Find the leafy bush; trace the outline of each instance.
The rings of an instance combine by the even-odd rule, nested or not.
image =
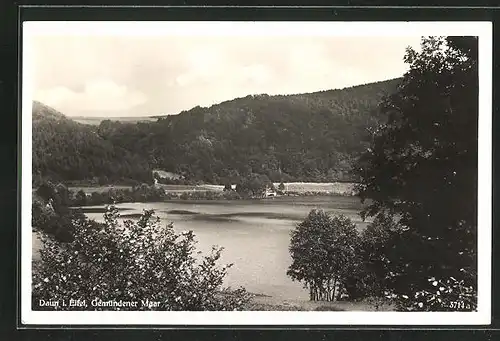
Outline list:
[[[428,278],[428,285],[424,288],[415,292],[413,298],[406,295],[393,295],[399,310],[412,311],[475,311],[477,308],[477,294],[476,287],[473,282],[476,279],[464,269],[462,269],[463,274],[462,279],[457,279],[453,277],[442,279],[438,279],[434,277]]]
[[[171,223],[162,227],[158,218],[153,218],[154,211],[145,211],[138,221],[126,220],[123,225],[118,222],[119,213],[115,207],[110,206],[104,215],[106,223],[100,224],[81,217],[73,221],[75,229],[74,240],[69,243],[59,243],[46,236],[42,240],[41,261],[35,264],[33,274],[33,310],[54,309],[68,310],[72,309],[87,310],[238,310],[248,301],[249,297],[243,288],[235,290],[223,288],[223,281],[231,264],[221,267],[217,265],[222,249],[214,247],[211,254],[203,257],[196,255],[195,240],[192,231],[176,234]],[[56,307],[40,307],[39,300],[66,300],[70,298],[85,300],[87,306],[79,307],[60,306]],[[121,302],[137,302],[131,306],[110,306],[96,305],[95,302]]]
[[[293,279],[303,282],[305,287],[310,289],[310,300],[323,300],[332,301],[338,299],[345,290],[346,280],[351,272],[356,268],[359,261],[357,253],[359,238],[355,224],[348,218],[342,215],[332,217],[321,210],[312,210],[307,217],[291,234],[291,240],[290,251],[293,261],[286,273]]]

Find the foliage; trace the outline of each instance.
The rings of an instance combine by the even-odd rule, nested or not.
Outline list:
[[[193,200],[238,200],[244,198],[237,192],[232,190],[230,191],[217,192],[213,191],[199,191],[185,192],[179,195],[175,193],[170,193],[170,199]]]
[[[428,285],[415,292],[413,297],[403,295],[395,297],[398,305],[399,309],[410,311],[469,311],[474,310],[477,305],[477,288],[469,283],[474,283],[475,279],[475,274],[468,273],[465,269],[461,269],[462,274],[460,279],[451,277],[440,279],[433,277],[428,278]]]
[[[411,309],[422,304],[421,310],[449,310],[443,295],[455,295],[458,289],[439,291],[441,302],[429,304],[428,292],[437,294],[430,278],[441,279],[445,284],[453,278],[474,293],[476,287],[477,173],[478,73],[477,64],[477,37],[430,37],[423,39],[420,53],[408,48],[405,59],[410,67],[397,92],[385,99],[379,109],[389,120],[373,132],[372,146],[361,157],[357,170],[362,179],[362,184],[359,189],[361,198],[373,200],[365,212],[365,216],[389,215],[400,228],[389,235],[384,256],[387,257],[388,288],[399,302],[400,309]],[[471,310],[475,309],[475,304],[470,303]]]
[[[74,220],[74,240],[69,243],[58,243],[47,237],[43,239],[44,246],[41,251],[41,262],[37,263],[33,273],[33,306],[35,310],[44,309],[39,307],[40,300],[67,300],[71,298],[85,300],[87,307],[77,307],[61,306],[47,309],[114,310],[238,310],[249,300],[244,289],[230,290],[223,287],[223,281],[231,264],[221,267],[216,264],[220,258],[222,249],[214,247],[211,254],[200,258],[196,252],[194,235],[192,231],[176,234],[171,223],[162,227],[158,218],[153,217],[154,211],[145,211],[138,221],[127,220],[122,225],[118,221],[119,215],[117,209],[110,205],[105,215],[105,224],[99,224],[84,218]],[[91,302],[121,301],[126,302],[137,302],[136,306],[121,307],[97,306]]]
[[[312,210],[304,221],[298,225],[291,235],[290,253],[293,261],[287,272],[291,279],[303,282],[305,287],[310,289],[310,300],[324,300],[331,301],[339,298],[345,289],[347,279],[359,261],[357,254],[359,239],[355,224],[348,218],[342,215],[331,216],[321,210]]]

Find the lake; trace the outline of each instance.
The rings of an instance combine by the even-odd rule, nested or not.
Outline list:
[[[205,253],[211,250],[212,244],[224,247],[221,263],[234,263],[227,276],[226,284],[232,287],[244,286],[249,292],[262,294],[284,299],[308,299],[308,293],[300,283],[292,281],[285,273],[292,261],[288,250],[290,239],[290,231],[307,216],[311,209],[317,208],[336,214],[343,214],[351,218],[361,231],[366,225],[359,216],[362,205],[357,197],[331,196],[319,197],[282,197],[258,200],[206,201],[175,201],[151,203],[125,203],[116,205],[121,209],[120,214],[125,218],[134,218],[145,209],[154,209],[164,224],[172,221],[177,232],[192,230],[198,242],[198,249]],[[103,222],[103,213],[86,213],[89,218]],[[93,206],[88,208],[95,208],[104,206]]]

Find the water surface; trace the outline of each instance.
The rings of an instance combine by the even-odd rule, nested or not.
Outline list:
[[[192,230],[198,242],[198,249],[204,252],[209,252],[213,244],[224,247],[221,262],[235,264],[229,271],[226,284],[233,287],[244,286],[248,291],[287,299],[307,299],[308,295],[300,283],[294,282],[285,274],[292,260],[289,254],[290,231],[307,216],[311,209],[317,208],[336,214],[343,214],[351,218],[361,230],[367,225],[358,217],[362,206],[357,197],[291,197],[256,200],[208,201],[175,201],[152,203],[125,203],[117,205],[121,210],[120,214],[125,218],[134,219],[145,209],[154,209],[156,214],[161,218],[163,223],[173,222],[176,232]],[[103,221],[103,214],[94,212],[86,213],[89,218]]]

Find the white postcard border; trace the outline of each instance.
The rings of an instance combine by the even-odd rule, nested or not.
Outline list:
[[[440,325],[487,325],[491,323],[492,168],[492,22],[478,22],[64,22],[24,22],[22,31],[23,37],[22,102],[22,149],[21,182],[22,186],[21,207],[21,323],[31,325],[241,325]],[[479,73],[478,208],[478,312],[355,312],[351,311],[333,312],[271,312],[267,311],[261,312],[160,312],[144,311],[139,312],[121,311],[32,311],[31,306],[31,278],[32,244],[31,222],[32,178],[32,100],[33,96],[32,79],[34,70],[32,61],[33,51],[30,43],[32,36],[47,35],[103,35],[156,36],[165,34],[172,35],[277,35],[299,35],[372,36],[376,37],[393,36],[466,35],[479,37]]]

